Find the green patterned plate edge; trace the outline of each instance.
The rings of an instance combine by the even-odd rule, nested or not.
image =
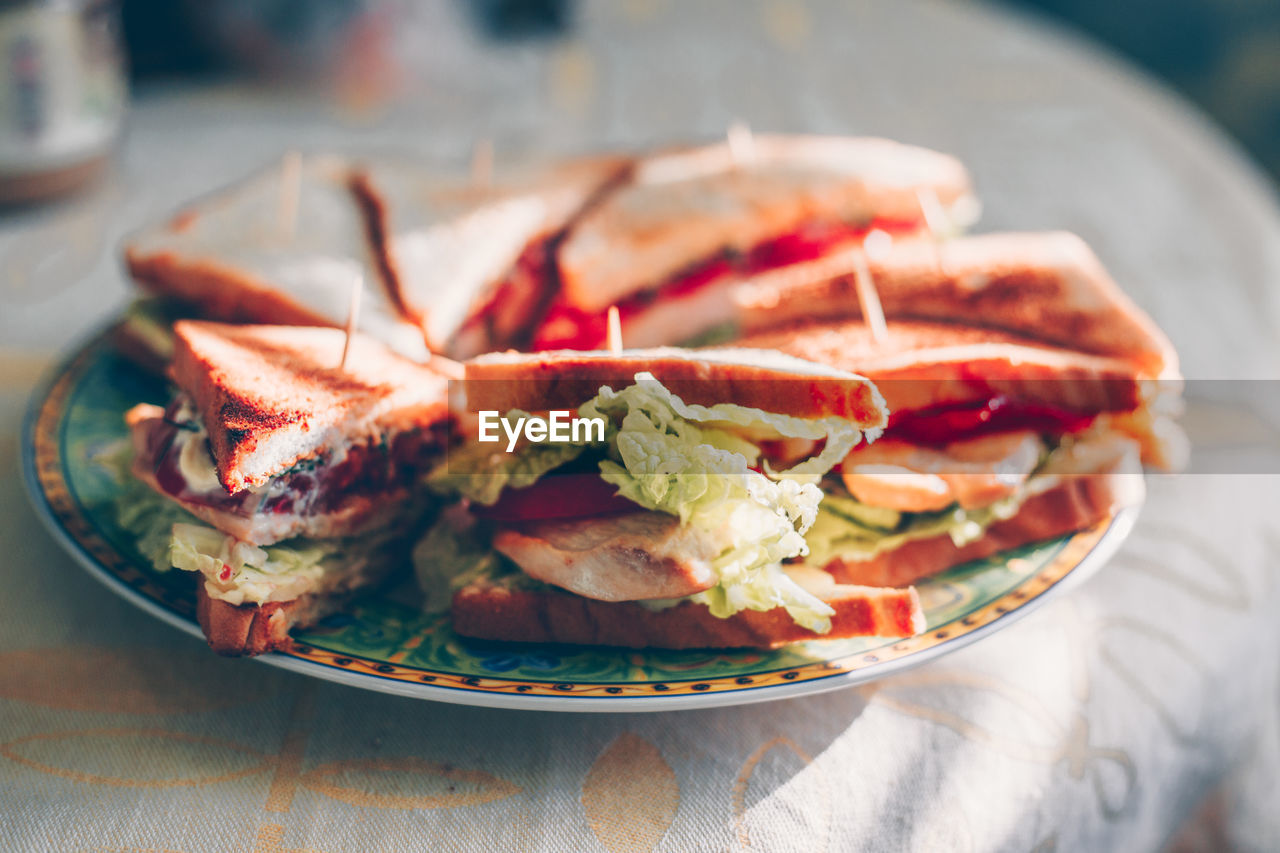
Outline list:
[[[578,711],[668,710],[753,703],[827,691],[875,680],[954,651],[1003,627],[1091,575],[1109,559],[1132,529],[1140,507],[1134,506],[1079,533],[958,568],[920,586],[930,624],[926,633],[902,640],[815,641],[777,652],[651,652],[482,644],[458,638],[444,625],[421,618],[415,624],[411,607],[387,601],[357,604],[353,610],[405,628],[405,638],[393,653],[377,656],[353,652],[352,631],[382,634],[381,625],[347,615],[346,626],[296,634],[292,651],[261,656],[255,660],[307,675],[380,692],[475,706]],[[193,636],[204,637],[195,619],[192,590],[146,568],[108,535],[74,492],[64,438],[71,402],[89,372],[113,357],[109,327],[72,352],[32,395],[23,425],[21,450],[25,483],[33,506],[56,540],[94,577],[134,605]],[[930,605],[930,601],[946,601],[970,583],[1000,577],[1008,586],[965,610]],[[435,665],[418,663],[418,647],[429,648]]]

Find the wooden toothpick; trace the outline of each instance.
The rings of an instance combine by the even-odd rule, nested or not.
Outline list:
[[[940,271],[946,266],[943,251],[944,244],[953,234],[952,224],[935,191],[930,187],[924,187],[917,190],[917,196],[926,225],[930,232],[935,263]]]
[[[358,322],[361,298],[363,287],[363,275],[357,274],[353,281],[347,321],[345,331],[345,339],[339,368],[345,368],[353,336],[355,335]]]
[[[857,295],[864,318],[868,324],[874,341],[878,344],[884,342],[887,337],[887,327],[882,308],[867,261],[866,254],[860,253],[853,258],[855,283]]]
[[[290,150],[283,156],[281,168],[281,183],[278,204],[278,224],[281,235],[286,240],[292,240],[296,234],[299,206],[302,160],[300,153],[296,150]]]
[[[941,241],[950,237],[952,229],[949,218],[934,189],[930,187],[922,187],[917,190],[916,194],[925,223],[935,241]]]
[[[610,306],[607,314],[606,347],[612,354],[621,354],[623,350],[623,342],[620,321],[620,314],[616,306]]]
[[[726,139],[730,159],[733,167],[737,168],[747,165],[754,157],[754,139],[751,129],[744,121],[736,120],[727,128]]]
[[[475,144],[472,155],[471,168],[471,181],[478,187],[487,188],[492,185],[494,154],[493,142],[488,138],[480,138]]]

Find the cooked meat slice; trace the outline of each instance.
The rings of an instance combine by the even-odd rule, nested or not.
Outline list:
[[[910,512],[938,510],[955,503],[966,509],[986,506],[1014,493],[1026,480],[1039,462],[1043,444],[1033,431],[1017,431],[990,435],[953,443],[941,449],[934,449],[888,438],[854,451],[844,462],[842,476],[846,487],[855,498],[870,505]]]
[[[917,472],[901,465],[860,463],[845,470],[842,477],[848,491],[859,501],[870,506],[881,507],[904,512],[924,512],[942,509],[953,504],[955,500],[947,483],[937,475]]]
[[[1122,436],[1110,435],[1079,440],[1056,451],[1027,487],[1029,496],[1013,517],[995,522],[977,539],[959,547],[947,533],[909,542],[866,558],[838,557],[822,567],[839,583],[879,587],[904,587],[957,565],[1032,543],[1055,538],[1096,524],[1125,507],[1140,505],[1145,493],[1137,443]]]
[[[647,511],[607,517],[529,523],[496,533],[493,546],[532,577],[591,599],[614,601],[678,598],[708,589],[718,581],[710,562],[723,550],[709,534],[679,523],[677,517]]]

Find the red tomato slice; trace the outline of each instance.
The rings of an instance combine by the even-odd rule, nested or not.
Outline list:
[[[626,300],[619,308],[623,316],[630,313],[634,313],[640,308],[662,298],[674,298],[694,293],[717,280],[734,272],[734,266],[728,259],[716,258],[694,268],[664,284],[658,289],[638,294]]]
[[[545,316],[532,342],[532,348],[536,351],[564,349],[588,350],[598,348],[606,338],[607,312],[593,315],[568,305],[562,297],[558,297]]]
[[[891,416],[886,435],[926,445],[941,446],[961,439],[1016,430],[1034,430],[1042,433],[1063,434],[1081,431],[1094,421],[1093,414],[1010,400],[1001,395],[979,403],[899,413]]]
[[[475,505],[472,510],[476,515],[498,521],[515,522],[553,519],[594,517],[638,511],[643,508],[633,502],[616,494],[616,488],[602,480],[599,474],[594,472],[550,474],[529,487],[518,489],[505,489],[496,504],[487,507]]]
[[[657,300],[689,295],[729,274],[756,275],[776,268],[819,258],[839,247],[857,245],[873,228],[896,234],[920,229],[919,221],[878,220],[862,224],[832,223],[814,225],[760,244],[744,255],[732,257],[717,256],[690,267],[655,289],[644,291],[624,300],[617,306],[624,322],[628,316]],[[570,306],[559,296],[543,319],[533,342],[533,350],[572,349],[593,349],[602,346],[605,338],[607,312],[589,313]]]

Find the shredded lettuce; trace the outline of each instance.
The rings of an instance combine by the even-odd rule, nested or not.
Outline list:
[[[469,443],[448,450],[445,460],[428,473],[426,480],[428,487],[439,493],[452,493],[461,495],[476,503],[490,505],[495,503],[505,488],[519,489],[531,485],[548,472],[577,458],[586,448],[586,444],[558,443],[524,444],[514,453],[505,452],[500,445]],[[524,412],[514,411],[505,416],[510,419],[525,416]]]
[[[809,553],[804,534],[814,523],[823,494],[815,482],[848,454],[862,437],[855,425],[838,418],[807,420],[731,404],[705,406],[686,404],[647,373],[637,375],[636,384],[616,392],[607,387],[579,410],[584,417],[604,416],[616,427],[611,446],[617,458],[600,462],[601,476],[625,497],[648,509],[672,514],[712,535],[724,549],[712,564],[720,579],[715,587],[691,597],[722,619],[746,609],[763,611],[783,606],[797,623],[818,633],[829,631],[832,609],[789,578],[782,570],[781,562]],[[822,452],[780,473],[754,471],[751,466],[760,451],[742,435],[764,432],[783,437],[826,440]]]
[[[165,499],[131,477],[125,481],[125,491],[116,503],[117,524],[126,532],[132,535],[139,553],[159,572],[166,572],[172,568],[169,558],[169,543],[173,525],[180,523],[197,523],[197,519],[174,502]]]
[[[404,558],[402,531],[393,529],[351,538],[320,540],[298,538],[260,548],[211,527],[173,501],[164,497],[131,475],[132,450],[126,446],[111,449],[96,460],[122,487],[122,492],[114,503],[118,528],[132,537],[136,548],[158,573],[174,568],[203,574],[208,594],[235,605],[289,600],[311,592],[338,592],[355,587],[369,572],[389,569],[392,560]]]
[[[684,402],[648,373],[638,373],[635,378],[635,384],[617,392],[602,386],[598,395],[578,410],[582,417],[605,417],[614,420],[620,417],[625,420],[618,434],[627,432],[626,416],[638,411],[658,429],[668,429],[681,422],[710,424],[699,435],[707,435],[707,443],[717,444],[717,437],[761,433],[785,438],[826,439],[826,445],[820,453],[778,474],[794,479],[803,477],[814,483],[824,474],[845,458],[862,437],[861,431],[850,422],[840,418],[807,419],[766,412],[760,409],[725,403],[708,407]],[[742,453],[740,444],[727,448]],[[638,432],[650,432],[649,428],[639,427]]]
[[[765,611],[783,606],[796,622],[820,634],[829,630],[832,609],[786,576],[781,563],[808,554],[805,534],[817,518],[822,493],[816,484],[863,438],[855,424],[840,418],[804,419],[728,403],[706,406],[686,403],[648,373],[637,373],[634,384],[617,391],[606,386],[577,410],[580,418],[603,418],[607,424],[600,470],[602,478],[639,507],[671,514],[709,534],[721,550],[712,564],[719,577],[717,586],[691,597],[722,619],[746,609]],[[453,490],[481,504],[492,505],[505,489],[531,485],[547,472],[577,458],[592,444],[568,443],[525,444],[511,454],[474,443],[457,451],[427,479],[439,490]],[[446,539],[445,526],[437,526],[420,545],[419,575],[427,591],[443,582],[455,589],[484,571],[486,549]],[[778,473],[761,462],[761,440],[785,438],[824,442],[820,452]]]
[[[896,531],[888,532],[868,527],[836,512],[823,508],[809,534],[810,560],[814,565],[823,565],[842,556],[855,560],[868,559],[879,553],[893,549],[914,540],[949,535],[957,547],[961,547],[981,537],[990,525],[1015,514],[1022,501],[1019,495],[985,507],[966,510],[956,506],[940,513],[917,514]]]
[[[291,540],[286,544],[258,547],[225,534],[213,528],[196,524],[174,524],[170,542],[169,559],[174,568],[203,573],[211,596],[236,605],[290,599],[315,591],[324,585],[326,574],[331,571],[347,572],[356,562],[340,541],[315,542],[308,540]],[[231,569],[228,578],[221,578],[224,567]]]
[[[175,568],[204,574],[211,596],[236,604],[284,600],[355,579],[387,543],[386,536],[363,537],[358,540],[318,540],[296,539],[262,548],[246,543],[200,522],[196,517],[142,485],[133,482],[117,504],[117,521],[120,527],[135,538],[136,547],[159,573]],[[225,564],[232,570],[227,579],[220,578]]]
[[[412,558],[416,576],[424,597],[424,610],[428,613],[437,613],[447,610],[455,592],[474,581],[510,571],[510,567],[502,556],[492,548],[485,537],[476,534],[473,524],[452,512],[445,512],[439,517],[413,549]]]
[[[1075,442],[1069,438],[1048,441],[1037,464],[1028,478],[1017,491],[986,506],[965,509],[956,504],[938,511],[928,512],[897,512],[860,503],[848,493],[840,483],[829,481],[825,486],[826,495],[815,522],[807,536],[810,552],[808,562],[818,567],[842,557],[854,560],[865,560],[913,541],[947,535],[958,548],[981,538],[990,526],[1017,514],[1026,500],[1054,484],[1061,469],[1072,470],[1071,456]]]
[[[880,553],[897,548],[911,541],[948,535],[957,548],[979,539],[992,524],[1014,516],[1031,493],[1025,488],[1016,493],[983,507],[964,509],[957,504],[940,511],[923,513],[903,513],[900,521],[892,530],[874,526],[852,513],[844,511],[842,503],[857,504],[853,498],[828,495],[807,538],[810,549],[809,562],[819,567],[841,557],[856,560],[869,559]]]

